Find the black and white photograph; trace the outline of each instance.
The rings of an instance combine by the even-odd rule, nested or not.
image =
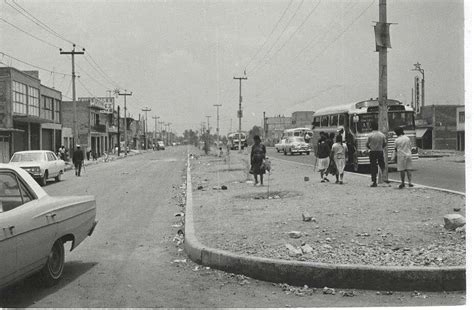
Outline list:
[[[0,0],[0,308],[337,308],[436,307],[462,309],[473,307],[472,240],[468,223],[472,174],[472,114],[473,21],[474,0]]]

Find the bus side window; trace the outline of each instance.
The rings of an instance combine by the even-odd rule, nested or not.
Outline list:
[[[338,124],[338,115],[331,115],[330,118],[330,125],[333,126],[337,126]]]
[[[323,127],[327,127],[328,125],[328,116],[322,116],[321,119],[321,126]]]
[[[319,116],[317,116],[314,118],[313,125],[315,127],[320,127],[321,123],[321,120]]]
[[[339,116],[339,120],[338,125],[340,126],[344,126],[345,128],[346,124],[346,116],[344,114],[340,114]]]

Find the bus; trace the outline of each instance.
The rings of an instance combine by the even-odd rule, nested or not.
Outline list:
[[[313,133],[312,129],[306,128],[293,128],[291,129],[287,129],[283,131],[283,134],[282,139],[285,139],[289,137],[297,136],[302,137],[306,140],[305,138],[306,134],[309,134],[311,140]]]
[[[313,116],[313,131],[315,135],[319,136],[319,132],[323,131],[329,133],[333,132],[337,135],[337,128],[344,127],[344,140],[347,140],[349,133],[353,138],[355,150],[353,170],[357,171],[361,165],[369,165],[369,151],[366,146],[368,136],[371,132],[371,122],[378,122],[379,104],[377,99],[370,99],[368,100],[342,105],[323,108],[315,112]],[[412,157],[414,160],[418,159],[418,151],[416,143],[414,113],[414,109],[407,105],[402,104],[399,100],[387,99],[389,131],[387,137],[388,163],[394,163],[391,159],[394,148],[394,143],[396,136],[393,130],[397,127],[403,128],[405,135],[410,138],[412,145]]]
[[[239,132],[232,132],[234,133],[229,133],[227,137],[228,139],[228,144],[230,145],[230,149],[232,150],[236,149],[235,150],[239,149]],[[241,147],[243,150],[246,146],[247,148],[247,135],[244,133],[240,132],[240,139]]]

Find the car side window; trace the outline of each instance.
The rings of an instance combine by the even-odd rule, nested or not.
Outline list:
[[[10,172],[0,172],[0,212],[6,212],[15,208],[23,204],[23,200],[19,185],[18,180],[14,174]]]
[[[56,160],[54,154],[50,152],[47,153],[48,161],[52,161]]]

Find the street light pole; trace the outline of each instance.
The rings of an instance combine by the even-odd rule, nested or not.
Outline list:
[[[148,140],[147,133],[148,129],[147,122],[147,112],[152,110],[150,109],[152,108],[147,107],[140,109],[145,112],[145,148],[147,151],[148,147]]]
[[[153,116],[154,121],[155,119],[154,135],[154,141],[156,147],[157,131],[157,120],[161,117],[156,116]]]
[[[412,69],[412,71],[419,71],[422,75],[422,80],[421,84],[422,92],[422,107],[424,107],[425,103],[425,80],[424,69],[421,68],[421,65],[418,61],[415,65],[414,63],[415,69]]]
[[[242,112],[242,106],[241,108],[242,102],[242,94],[241,96],[242,90],[242,80],[247,80],[247,77],[243,76],[245,77],[234,77],[234,79],[239,80],[239,108],[238,112],[239,126],[239,145],[238,143],[239,148],[239,152],[243,151],[242,150],[241,145],[241,121],[243,113]]]

